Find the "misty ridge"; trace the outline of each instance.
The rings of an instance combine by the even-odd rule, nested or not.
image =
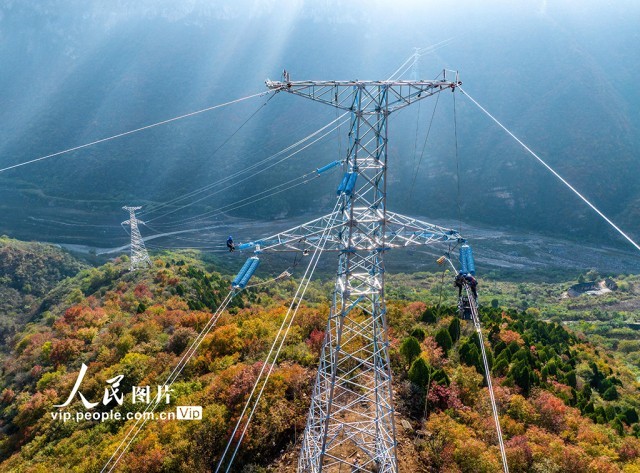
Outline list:
[[[640,6],[628,0],[615,3],[533,0],[517,2],[465,0],[451,5],[429,0],[306,0],[168,1],[0,0],[0,471],[289,472],[620,472],[640,471],[640,259],[640,179],[640,96],[637,91]]]
[[[4,2],[0,7],[0,164],[7,166],[265,90],[264,79],[279,79],[284,67],[294,79],[387,79],[417,47],[431,47],[402,78],[434,78],[443,68],[457,70],[466,89],[631,235],[639,235],[640,190],[638,150],[640,97],[633,81],[640,69],[637,55],[639,8],[629,1],[604,10],[594,3],[574,7],[571,2],[461,3],[452,10],[430,2],[406,2],[392,8],[384,2],[115,2],[106,7],[99,2]],[[118,223],[124,219],[122,204],[153,205],[174,199],[283,149],[337,118],[336,110],[281,94],[248,101],[1,174],[0,197],[4,210],[0,231],[19,238],[115,246],[127,240]],[[487,227],[593,241],[624,248],[624,242],[460,94],[444,94],[436,101],[433,97],[394,116],[389,125],[389,209],[452,223],[462,221]],[[165,218],[164,224],[224,206],[338,159],[346,153],[348,124],[281,166],[276,166]],[[252,220],[289,219],[324,211],[341,177],[335,174],[232,212],[230,216]],[[64,223],[106,226],[82,228]]]

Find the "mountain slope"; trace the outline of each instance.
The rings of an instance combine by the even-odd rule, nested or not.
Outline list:
[[[128,273],[126,257],[66,280],[47,295],[48,315],[30,324],[14,337],[10,355],[4,361],[0,389],[0,450],[2,471],[99,471],[133,422],[121,419],[66,421],[51,415],[60,412],[123,413],[139,411],[142,405],[131,400],[132,386],[159,386],[228,291],[229,279],[205,267],[195,252],[160,255],[149,269]],[[557,324],[538,320],[535,310],[483,308],[482,319],[494,374],[501,421],[506,439],[511,472],[572,471],[634,472],[640,467],[639,385],[630,371],[604,348],[593,345]],[[471,326],[453,317],[454,309],[432,305],[439,300],[439,275],[422,278],[417,290],[398,279],[398,289],[391,289],[388,309],[396,398],[401,471],[493,472],[500,469],[495,435],[479,363],[478,343]],[[116,471],[211,471],[251,389],[296,284],[292,280],[253,288],[236,297],[173,387],[169,406],[162,402],[159,412],[170,412],[180,405],[202,405],[204,417],[201,421],[160,420],[147,422]],[[236,460],[234,471],[262,471],[269,464],[277,471],[292,471],[306,416],[317,357],[328,310],[326,287],[314,283],[295,323]],[[54,408],[68,398],[83,362],[89,367],[79,391],[97,407],[86,410],[77,395],[67,408]],[[121,374],[122,405],[103,397],[110,380]],[[405,287],[404,301],[392,295]]]
[[[73,276],[87,266],[59,248],[51,245],[32,242],[21,242],[2,236],[0,240],[0,340],[4,340],[12,335],[16,328],[20,329],[37,311],[42,310],[41,299],[63,279]],[[1,347],[5,348],[7,344],[3,343]]]

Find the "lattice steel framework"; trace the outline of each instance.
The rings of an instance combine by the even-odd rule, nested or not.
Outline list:
[[[297,471],[310,473],[352,471],[356,462],[361,471],[397,473],[395,429],[384,292],[384,253],[390,249],[460,239],[457,232],[387,211],[386,206],[387,140],[387,121],[390,114],[415,102],[445,90],[454,90],[460,84],[457,80],[449,81],[444,74],[442,79],[426,81],[266,81],[271,90],[287,92],[351,112],[348,152],[344,164],[345,179],[338,190],[340,202],[338,223],[333,225],[325,250],[340,252],[332,305],[328,321]],[[303,251],[320,244],[321,231],[333,220],[333,214],[321,218],[257,242],[261,251]],[[344,184],[355,173],[353,188]]]
[[[124,206],[122,209],[129,212],[130,218],[122,223],[122,225],[130,225],[131,246],[130,257],[130,271],[143,267],[151,266],[151,262],[139,229],[137,224],[141,221],[136,218],[135,211],[140,209],[143,207],[134,207]]]

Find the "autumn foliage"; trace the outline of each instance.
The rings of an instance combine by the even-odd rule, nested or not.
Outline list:
[[[85,269],[53,290],[40,312],[9,340],[10,350],[4,358],[0,400],[0,471],[98,471],[133,423],[125,421],[66,423],[52,419],[53,406],[64,403],[84,362],[89,368],[80,389],[89,401],[101,401],[108,380],[122,373],[123,404],[96,407],[124,412],[140,409],[130,396],[133,385],[161,385],[211,317],[228,290],[229,278],[208,270],[195,255],[174,253],[160,257],[152,268],[130,274],[125,261],[116,261],[99,268]],[[118,471],[143,472],[213,471],[261,371],[274,370],[237,456],[236,471],[258,472],[280,460],[274,471],[293,471],[292,464],[282,463],[282,452],[296,452],[304,429],[318,357],[324,340],[329,303],[319,284],[313,288],[317,296],[302,304],[277,361],[265,365],[265,357],[282,322],[295,287],[293,280],[251,289],[236,297],[204,339],[172,388],[170,405],[161,404],[159,411],[173,411],[177,405],[203,405],[203,419],[197,422],[159,421],[147,423],[123,458]],[[640,472],[639,388],[628,370],[611,355],[584,341],[558,323],[540,321],[534,312],[483,307],[481,313],[484,338],[511,472]],[[390,353],[398,418],[412,426],[410,435],[397,423],[401,469],[429,472],[494,472],[502,470],[479,342],[472,323],[455,319],[455,311],[434,307],[425,300],[389,300]],[[77,398],[67,411],[84,410]]]

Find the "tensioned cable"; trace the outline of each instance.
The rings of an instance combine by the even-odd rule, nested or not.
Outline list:
[[[165,207],[189,198],[206,191],[218,185],[229,181],[232,179],[252,170],[257,168],[263,164],[276,158],[288,152],[314,137],[335,123],[347,114],[347,112],[336,119],[305,137],[283,149],[255,163],[219,180],[166,202],[150,208],[145,211],[145,213],[151,213],[156,212],[161,208]]]
[[[157,234],[149,236],[143,239],[145,243],[150,240],[182,234],[191,233],[214,229],[219,227],[218,223],[199,228],[192,228],[168,232],[163,232],[153,227],[141,222],[150,229],[157,232]],[[304,185],[307,181],[303,181],[269,195],[264,196],[252,202],[248,202],[231,208],[213,215],[211,216],[214,217],[225,213],[268,198],[300,185]]]
[[[304,138],[284,149],[245,169],[206,186],[191,193],[193,195],[207,190],[217,185],[228,181],[232,178],[251,170],[256,167],[283,154],[283,152],[290,150],[307,140],[315,136],[345,116],[348,113],[344,113],[340,117]],[[237,209],[249,204],[237,205],[238,201],[222,207],[202,213],[177,222],[162,224],[162,223],[153,225],[158,227],[172,228],[180,226],[184,223],[189,224],[194,220],[198,221],[201,217],[213,214],[214,216],[220,214],[219,210],[224,209],[224,212]],[[294,156],[318,141],[324,138],[344,124],[348,120],[344,120],[324,134],[306,146],[290,154],[284,158],[258,172],[252,174],[249,178],[253,177],[270,168]],[[163,232],[146,224],[188,206],[199,202],[202,198],[196,201],[152,219],[141,222],[154,231],[161,233]],[[160,208],[188,197],[190,195],[186,195],[177,198],[167,203],[161,204],[149,211],[139,212],[139,215],[156,212]],[[232,184],[205,197],[206,198],[233,187]],[[55,222],[62,225],[91,226],[82,224],[59,222]],[[109,227],[116,228],[118,225],[100,225],[100,227]],[[314,173],[312,171],[297,179],[301,179]],[[269,189],[272,190],[287,184],[285,183]],[[248,198],[255,197],[263,193],[258,193]],[[246,178],[236,182],[242,182],[248,179]],[[292,188],[297,186],[293,186],[281,191]],[[246,200],[246,198],[239,202]]]
[[[246,433],[260,401],[265,388],[273,371],[282,348],[294,321],[304,296],[317,266],[327,240],[325,239],[311,270],[306,280],[303,290],[299,297],[294,310],[281,341],[275,354],[272,363],[269,364],[269,369],[262,384],[262,386],[247,419],[228,465],[224,473],[229,473]]]
[[[345,112],[339,117],[310,134],[285,148],[263,159],[232,174],[200,188],[183,195],[144,210],[144,214],[156,212],[160,209],[189,198],[229,181],[241,175],[259,167],[265,163],[291,151],[305,142],[318,135],[345,116],[349,112]],[[335,127],[330,130],[333,131]]]
[[[210,157],[214,155],[230,141],[244,126],[262,110],[275,95],[276,94],[269,96],[267,100],[250,115],[241,125],[216,148],[214,149],[208,157]]]
[[[297,186],[292,184],[300,181],[304,181],[300,183],[310,182],[312,180],[321,176],[321,175],[314,172],[310,172],[303,175],[277,185],[265,190],[239,200],[233,202],[233,203],[222,206],[217,209],[206,212],[197,216],[182,220],[183,223],[195,220],[198,221],[200,217],[212,215],[217,215],[224,212],[231,207],[235,208],[239,208],[241,203],[249,201],[248,203],[253,203],[253,199],[261,196],[265,194],[269,196],[276,195],[276,193],[271,194],[271,192],[286,187],[277,193],[279,193]],[[165,227],[170,225],[164,225]]]
[[[436,100],[425,138],[420,156],[417,167],[415,169],[414,174],[411,185],[409,195],[410,200],[412,197],[413,190],[417,176],[421,163],[423,159],[430,133],[434,119],[439,99],[440,94],[436,94]]]
[[[461,199],[460,171],[459,160],[458,144],[457,121],[456,95],[454,92],[453,97],[453,113],[454,129],[455,151],[456,170],[457,192],[457,200],[456,198],[457,205],[459,225],[458,233],[462,233],[462,222]]]
[[[24,162],[16,164],[0,169],[0,173],[23,166],[65,154],[95,145],[139,132],[189,117],[220,108],[247,100],[253,98],[266,95],[274,91],[271,90],[251,95],[196,111],[158,122],[135,129],[114,135],[61,151],[47,155]]]
[[[224,249],[216,247],[198,246],[162,246],[151,244],[146,244],[147,249],[160,250],[207,250],[207,253],[228,253],[228,249]]]
[[[348,120],[344,120],[335,127],[326,132],[304,146],[294,151],[281,159],[266,166],[248,176],[238,180],[201,198],[148,220],[148,222],[154,221],[176,212],[210,197],[214,195],[234,187],[238,184],[246,181],[289,159],[303,151],[332,133],[335,129]],[[160,226],[174,227],[197,219],[210,213],[212,211],[208,211],[201,214],[184,219],[179,221],[166,224],[160,224]],[[253,170],[259,165],[277,156],[279,153],[249,167]],[[221,183],[228,182],[231,178],[229,177],[212,184],[210,188]],[[248,171],[246,170],[241,172],[235,173],[234,177]],[[322,130],[336,122],[336,119],[328,125],[322,128]],[[337,120],[345,116],[348,112],[344,113]],[[314,136],[318,132],[314,132]]]
[[[419,131],[419,124],[421,107],[422,101],[419,101],[418,104],[416,121],[415,136],[414,142],[413,159],[413,160],[414,165],[417,157],[417,147]]]
[[[449,38],[436,43],[433,45],[421,48],[415,52],[406,60],[402,64],[387,80],[393,80],[400,71],[411,61],[415,62],[420,55],[425,54],[436,51],[438,49],[445,46],[453,40],[453,38]],[[409,68],[413,66],[412,62],[403,72],[400,76],[402,76]]]
[[[281,340],[272,363],[266,376],[246,423],[245,424],[240,438],[238,441],[226,470],[227,473],[231,467],[247,429],[250,421],[254,413],[276,361],[297,312],[318,262],[327,240],[327,233],[331,229],[338,214],[336,211],[340,203],[340,199],[338,199],[333,209],[333,219],[329,220],[323,231],[321,238],[322,245],[315,247],[314,252],[291,303],[273,343],[251,392],[239,417],[235,427],[219,460],[215,473],[218,473],[223,464],[232,442],[238,430],[266,367],[281,334],[288,319],[289,321],[284,335]],[[290,319],[289,315],[295,305],[294,311]],[[303,285],[302,294],[300,291]]]
[[[28,216],[29,220],[40,222],[47,224],[65,226],[84,227],[107,228],[112,229],[117,228],[117,225],[97,224],[91,224],[75,222],[67,222],[55,220],[40,218],[33,217],[29,217]]]
[[[406,64],[413,60],[414,62],[416,59],[416,53],[414,53],[406,60],[402,64],[387,80],[393,80],[396,75],[397,74],[404,68]],[[408,67],[410,67],[414,64],[412,64]]]
[[[149,241],[155,239],[181,234],[197,232],[214,229],[219,227],[219,225],[210,225],[200,228],[194,228],[175,231],[162,233],[161,231],[142,222],[145,226],[158,233],[150,236],[144,239],[145,244]],[[323,175],[317,175],[308,180],[300,182],[288,187],[259,198],[230,208],[226,208],[225,210],[210,216],[214,217],[225,213],[254,203],[263,200],[291,189],[305,184],[318,177]]]
[[[636,248],[640,251],[640,246],[630,237],[614,223],[602,212],[567,181],[518,138],[474,99],[464,90],[458,86],[462,93],[466,96],[481,110],[508,134],[557,178],[583,201],[613,228]]]
[[[271,374],[276,363],[290,329],[294,321],[312,277],[318,264],[327,242],[328,232],[336,221],[338,214],[334,208],[334,216],[332,220],[328,222],[321,237],[322,245],[318,250],[317,246],[313,256],[317,255],[311,271],[307,277],[305,285],[297,303],[295,303],[295,308],[289,323],[274,357],[261,389],[259,393],[238,441],[235,449],[225,473],[229,473],[231,467],[240,447],[245,435],[262,395]]]
[[[165,381],[164,385],[170,386],[174,382],[195,353],[202,341],[210,331],[217,321],[220,315],[226,308],[236,292],[232,289],[221,303],[217,311],[215,312],[190,346],[184,353],[178,363]],[[120,449],[122,449],[118,457],[115,462],[108,471],[112,471],[132,442],[148,420],[145,415],[150,409],[152,413],[156,409],[160,402],[159,398],[155,398],[154,402],[148,404],[140,417],[128,432],[119,445],[116,450],[102,470],[103,472]],[[140,420],[144,420],[133,434],[135,428],[140,424]],[[122,448],[124,444],[131,435],[128,443]]]
[[[321,174],[312,175],[313,173],[309,173],[305,175],[287,182],[232,203],[190,218],[177,223],[172,224],[158,225],[166,229],[180,227],[186,224],[192,224],[202,222],[203,217],[212,218],[255,203],[282,193],[310,182],[322,176]],[[159,233],[163,233],[159,230],[145,223],[148,228]],[[290,185],[289,184],[296,181],[301,181]],[[198,229],[187,230],[190,231],[198,231]],[[208,228],[203,229],[213,228],[209,225]],[[311,178],[307,178],[311,174]],[[274,189],[279,189],[273,192]],[[283,188],[280,187],[288,185]]]
[[[415,55],[412,62],[399,74],[397,76],[394,80],[401,80],[402,77],[411,69],[412,69],[417,62],[419,56],[417,55]]]
[[[204,339],[215,325],[220,315],[226,308],[235,295],[241,292],[232,289],[225,298],[187,350],[185,351],[180,360],[168,377],[163,386],[171,386],[194,355]],[[116,466],[137,435],[141,430],[149,419],[145,414],[154,411],[161,402],[159,397],[149,404],[122,440],[112,455],[103,467],[101,473],[113,471]],[[114,463],[108,468],[114,458]]]
[[[494,394],[490,371],[486,354],[480,320],[475,299],[471,293],[469,286],[465,281],[464,285],[471,310],[473,320],[479,340],[483,361],[492,410],[495,425],[499,444],[504,473],[509,473],[508,464],[505,449],[496,402]]]
[[[342,159],[342,136],[341,125],[343,124],[339,124],[337,130],[336,130],[338,146],[338,155],[339,159]],[[335,109],[336,121],[338,118],[339,110],[336,106]]]

